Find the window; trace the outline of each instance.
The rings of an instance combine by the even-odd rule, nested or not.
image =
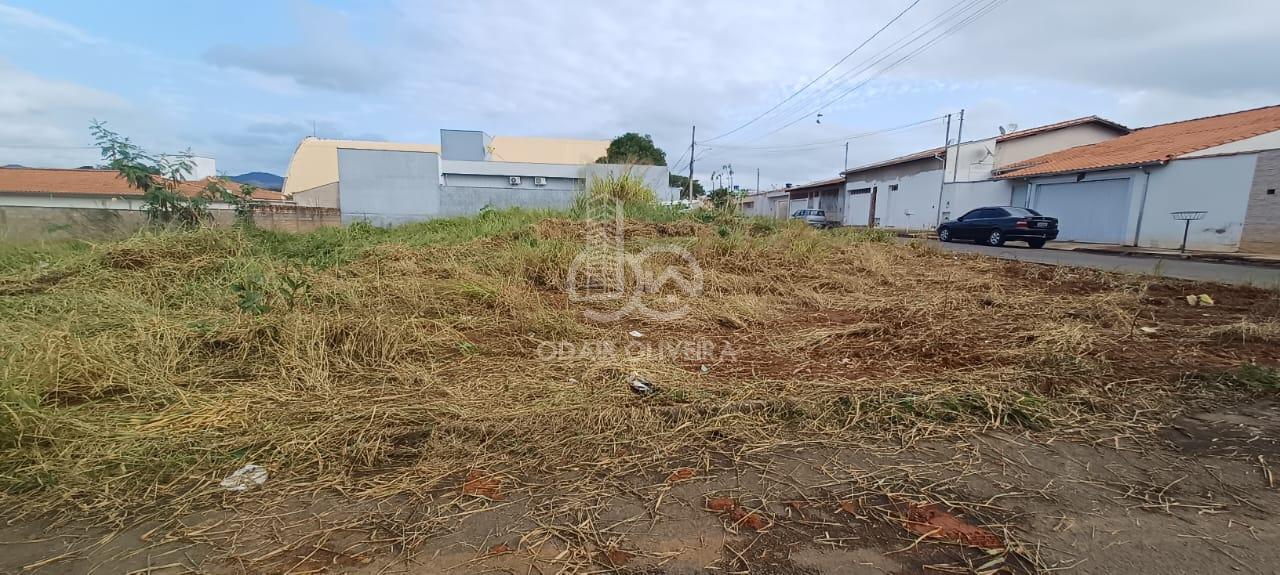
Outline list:
[[[871,188],[859,188],[857,189],[853,189],[848,192],[851,194],[867,194],[871,193]]]
[[[1275,195],[1276,193],[1276,189],[1267,189],[1266,194],[1269,195]]]
[[[1041,216],[1041,214],[1029,208],[1013,207],[1006,207],[1002,209],[1013,217],[1034,217]]]
[[[898,184],[892,184],[888,186],[888,190],[889,192],[893,192],[898,191],[899,187]]]

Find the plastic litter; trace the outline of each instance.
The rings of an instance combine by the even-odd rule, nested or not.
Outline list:
[[[626,380],[632,391],[638,395],[647,396],[656,393],[658,390],[657,386],[636,374],[629,374]]]
[[[641,338],[645,335],[641,332],[632,330],[634,331],[629,331],[629,335],[634,338]]]
[[[222,480],[220,484],[222,488],[231,491],[245,491],[264,484],[268,478],[268,472],[264,467],[254,464],[248,464],[237,470],[227,477]]]

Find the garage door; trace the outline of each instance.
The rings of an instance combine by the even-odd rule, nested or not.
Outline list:
[[[1040,185],[1036,187],[1033,208],[1047,216],[1059,218],[1059,240],[1119,244],[1124,243],[1128,217],[1130,185],[1127,179],[1119,179]]]

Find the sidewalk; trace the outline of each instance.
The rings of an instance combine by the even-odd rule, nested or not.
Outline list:
[[[1175,249],[1153,248],[1104,244],[1099,244],[1072,242],[1049,242],[1045,247],[1049,249],[1090,253],[1204,261],[1211,261],[1280,267],[1280,255],[1243,252],[1214,252],[1189,250],[1184,254]]]
[[[1270,254],[1243,252],[1214,252],[1189,250],[1184,254],[1175,249],[1153,248],[1105,244],[1059,241],[1049,241],[1044,249],[1113,255],[1190,260],[1241,264],[1250,265],[1280,267],[1280,254]],[[930,230],[913,230],[912,232],[898,231],[897,236],[905,238],[923,238],[936,241],[936,235]]]

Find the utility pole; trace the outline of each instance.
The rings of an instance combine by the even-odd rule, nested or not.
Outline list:
[[[953,173],[952,184],[956,183],[958,172],[958,166],[960,162],[960,148],[962,139],[965,109],[962,109],[959,114],[959,120],[956,143],[956,153],[953,165]]]
[[[940,180],[940,185],[936,210],[936,225],[941,225],[942,221],[942,215],[941,217],[943,198],[943,194],[945,187],[945,154],[944,156],[944,164]],[[944,155],[950,144],[949,135],[952,115],[947,113],[946,120],[946,133],[944,136]]]
[[[847,140],[844,145],[844,167],[842,173],[848,170],[848,159],[849,143]]]
[[[755,190],[757,194],[758,193],[760,192],[760,170],[761,169],[757,168],[756,181],[757,185]]]
[[[694,198],[694,188],[693,186],[695,150],[696,136],[696,125],[692,126],[690,152],[689,171],[688,194],[688,200],[692,201]]]

